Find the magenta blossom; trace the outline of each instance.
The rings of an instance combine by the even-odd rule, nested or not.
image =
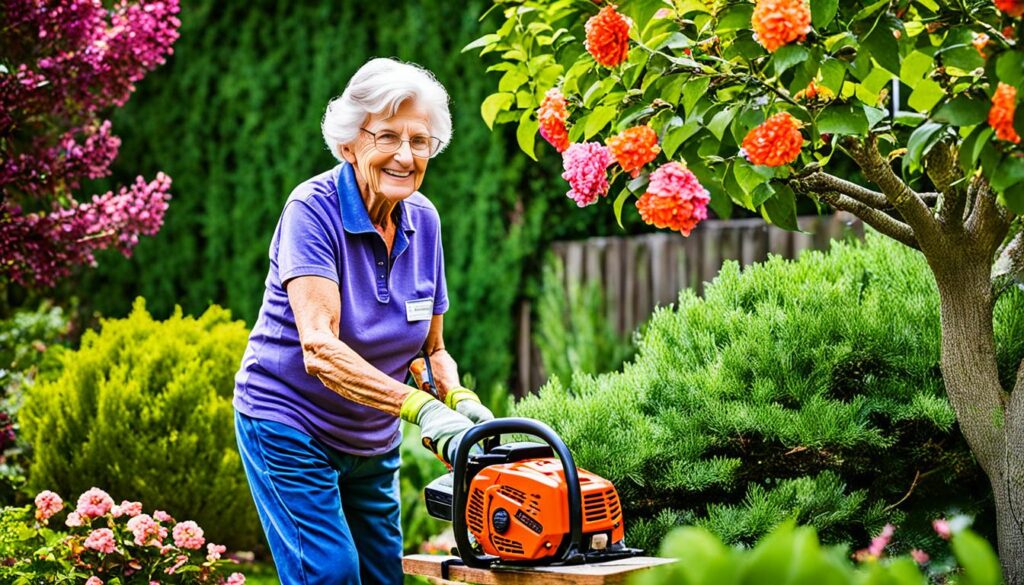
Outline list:
[[[562,177],[569,182],[571,189],[567,192],[567,196],[575,201],[579,207],[591,205],[608,192],[609,186],[606,169],[613,161],[611,153],[607,147],[595,142],[573,143],[563,153],[563,163],[564,171]]]

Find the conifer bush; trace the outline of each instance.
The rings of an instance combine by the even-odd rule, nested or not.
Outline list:
[[[741,271],[737,263],[728,263],[699,299],[692,291],[682,291],[677,306],[658,309],[638,342],[637,358],[618,372],[597,376],[575,374],[569,382],[553,378],[537,394],[518,402],[514,414],[546,421],[563,437],[580,466],[613,481],[626,509],[629,545],[653,549],[670,527],[687,522],[708,528],[728,543],[750,543],[789,516],[816,528],[826,542],[862,541],[888,522],[901,526],[907,546],[923,547],[934,540],[927,522],[953,508],[980,515],[979,528],[990,526],[990,500],[985,479],[956,427],[955,414],[947,399],[939,369],[939,298],[923,257],[905,247],[870,233],[866,243],[834,243],[830,253],[810,252],[791,262],[775,257]],[[1024,352],[1024,291],[1005,293],[996,306],[995,328],[1002,376],[1011,377]]]
[[[229,311],[213,305],[198,318],[183,316],[179,308],[166,322],[153,320],[140,297],[127,319],[104,320],[100,331],[89,331],[83,336],[80,349],[62,354],[63,370],[59,377],[33,386],[21,411],[21,424],[36,456],[29,473],[29,489],[48,489],[67,494],[83,492],[93,486],[101,486],[116,499],[140,500],[158,509],[173,510],[177,516],[194,520],[204,527],[209,538],[235,549],[251,549],[260,539],[258,521],[236,448],[231,401],[233,378],[249,334],[242,322],[232,320]]]

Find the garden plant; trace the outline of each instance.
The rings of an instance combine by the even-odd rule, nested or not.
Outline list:
[[[687,234],[712,210],[725,217],[734,204],[760,213],[779,226],[795,230],[795,196],[806,195],[823,205],[851,212],[884,235],[922,254],[937,285],[941,318],[940,373],[959,428],[988,481],[994,499],[999,553],[1009,583],[1024,583],[1024,366],[1001,364],[993,324],[996,303],[1016,287],[1024,273],[1024,234],[1019,213],[1024,212],[1024,162],[1020,145],[1024,116],[1016,107],[1018,89],[1024,80],[1023,3],[1018,0],[677,0],[633,0],[616,5],[568,0],[550,2],[496,1],[504,22],[465,48],[478,49],[501,75],[497,90],[480,107],[486,122],[516,122],[520,147],[533,154],[537,132],[562,154],[570,196],[580,207],[596,203],[613,190],[612,207],[619,218],[631,196],[643,221]],[[837,176],[828,171],[842,158],[856,163],[857,176]]]
[[[178,35],[178,0],[120,2],[110,10],[98,0],[64,0],[58,1],[4,0],[0,6],[3,39],[0,43],[0,287],[11,281],[24,286],[52,286],[78,265],[95,265],[95,251],[113,247],[128,256],[142,235],[154,235],[160,228],[169,201],[170,178],[160,172],[151,182],[139,177],[129,186],[83,198],[83,182],[108,176],[121,143],[104,114],[107,109],[124,104],[146,73],[163,63]]]

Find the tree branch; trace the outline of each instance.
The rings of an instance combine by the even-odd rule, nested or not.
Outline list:
[[[954,145],[945,142],[941,142],[933,146],[925,158],[924,163],[925,170],[932,182],[942,195],[942,203],[939,213],[939,220],[945,226],[962,225],[963,219],[963,214],[967,196],[962,173],[957,162],[957,151]]]
[[[913,231],[919,244],[927,246],[931,244],[939,246],[939,235],[936,221],[932,216],[931,211],[918,194],[893,172],[889,162],[878,151],[876,134],[871,134],[863,142],[852,137],[844,142],[847,151],[868,179],[880,187],[886,198],[900,214]]]
[[[887,200],[883,194],[823,172],[817,171],[799,180],[802,186],[807,188],[809,192],[822,193],[828,191],[833,191],[848,196],[863,204],[880,210],[885,208],[889,205]]]
[[[984,177],[979,174],[972,182],[972,186],[975,192],[974,201],[971,212],[964,225],[968,232],[983,246],[993,254],[1005,237],[1013,220],[1013,213],[998,203],[997,195]]]

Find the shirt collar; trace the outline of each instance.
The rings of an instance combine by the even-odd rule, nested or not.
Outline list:
[[[336,188],[340,201],[342,227],[345,231],[353,234],[362,233],[376,233],[376,229],[369,218],[365,203],[362,198],[357,184],[352,166],[346,162],[339,164],[336,182]],[[400,201],[397,206],[399,217],[399,225],[405,233],[412,233],[416,230],[411,223],[405,205],[405,201]]]

